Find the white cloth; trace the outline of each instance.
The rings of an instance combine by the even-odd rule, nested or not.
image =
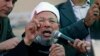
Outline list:
[[[86,17],[87,12],[90,7],[90,3],[89,5],[90,1],[88,0],[87,1],[84,5],[80,6],[75,6],[71,0],[69,1],[71,2],[73,9],[75,16],[76,14],[77,20],[77,21]]]
[[[51,4],[47,2],[40,2],[33,10],[31,16],[31,20],[33,16],[34,18],[34,14],[36,11],[37,14],[43,11],[49,11],[53,13],[57,16],[58,22],[59,22],[60,17],[58,9],[52,4]]]

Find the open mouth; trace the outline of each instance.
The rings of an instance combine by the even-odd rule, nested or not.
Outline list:
[[[43,31],[43,35],[46,39],[47,38],[51,37],[52,33],[50,30],[47,30]]]

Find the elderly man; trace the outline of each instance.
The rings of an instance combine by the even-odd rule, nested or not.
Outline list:
[[[57,38],[53,38],[52,34],[57,30],[59,30],[59,29],[58,25],[59,27],[58,21],[59,23],[59,13],[57,9],[52,5],[46,2],[43,2],[39,4],[33,11],[31,16],[31,20],[27,26],[26,27],[25,32],[25,36],[23,40],[15,49],[13,49],[6,55],[4,56],[34,56],[32,55],[37,56],[49,56],[47,55],[52,56],[65,56],[66,53],[66,56],[68,55],[71,56],[69,53],[71,51],[66,49],[69,49],[65,47],[67,43],[67,41],[61,38],[55,39]],[[88,43],[84,41],[82,41],[78,39],[76,39],[74,43],[73,45],[72,43],[72,46],[78,49],[83,51],[87,51],[86,48],[88,47]],[[72,54],[75,55],[73,52],[72,50]],[[64,47],[66,48],[64,51]],[[57,43],[59,44],[54,44]],[[63,47],[62,45],[63,43]]]
[[[14,48],[19,42],[18,38],[15,37],[12,31],[12,30],[8,16],[10,12],[11,12],[13,8],[15,3],[17,0],[0,0],[0,56],[3,56],[5,52],[6,55],[6,51],[10,51],[9,50]]]
[[[25,29],[25,36],[23,40],[23,41],[20,42],[18,46],[14,49],[13,49],[6,55],[4,56],[65,56],[65,52],[64,48],[61,44],[57,43],[57,39],[52,37],[54,31],[55,32],[57,30],[59,30],[59,22],[58,24],[59,20],[59,13],[56,7],[53,5],[47,2],[41,2],[40,4],[39,2],[39,6],[38,4],[33,11],[31,16],[31,20],[28,24]]]
[[[50,39],[51,39],[50,36],[51,34],[50,33],[51,29],[50,31],[46,30],[51,26],[47,26],[52,24],[49,24],[44,20],[44,16],[46,12],[47,13],[46,16],[48,17],[51,15],[47,16],[48,14],[46,10],[45,8],[45,11],[41,12],[42,8],[43,9],[40,5],[41,10],[39,9],[39,11],[37,6],[35,9],[38,11],[33,11],[32,16],[33,17],[34,15],[34,17],[31,23],[29,23],[28,27],[29,26],[31,28],[31,27],[37,30],[37,31],[32,30],[34,29],[31,29],[27,28],[26,26],[26,34],[24,40],[27,45],[30,45],[31,43],[31,47],[30,48],[32,52],[28,53],[33,55],[33,51],[35,53],[34,55],[38,56],[37,52],[38,54],[39,52],[42,56],[41,52],[42,53],[49,54],[47,53],[49,52],[45,52],[44,49],[44,48],[47,49],[49,49],[47,47],[49,42],[49,46],[51,42]],[[90,31],[91,31],[91,27],[94,26],[92,25],[96,23],[94,22],[98,22],[100,16],[99,15],[99,3],[100,5],[99,0],[96,0],[95,2],[88,12],[85,18],[84,20],[83,18],[83,22],[89,27],[90,27]],[[82,41],[78,39],[76,39],[73,45],[72,43],[72,46],[76,48],[82,52],[78,52],[78,54],[74,54],[73,51],[71,53],[74,55],[81,56],[85,56],[88,54],[84,52],[87,52],[87,47],[90,47],[91,46],[90,43],[87,42],[83,40],[84,41]],[[65,46],[66,46],[64,42],[66,42],[66,41],[62,39],[58,39],[57,43],[61,43],[60,44],[64,43],[64,46],[66,48]],[[35,39],[33,41],[30,37],[30,41],[28,42],[27,38],[29,35],[29,37],[33,36],[32,37],[34,36],[35,37],[36,36],[36,38],[33,38]],[[96,29],[93,30],[100,30],[98,29],[99,25],[97,24],[95,25]],[[66,54],[70,56],[69,54],[68,54],[70,50],[68,50],[66,49]],[[32,32],[29,34],[27,30],[28,30],[28,29]],[[49,55],[52,56],[52,52],[51,50]],[[64,51],[59,53],[62,54],[60,55],[64,54]],[[59,56],[58,53],[58,52],[55,54],[54,55],[56,56],[56,54]],[[37,46],[40,48],[35,48],[35,46]],[[46,22],[48,24],[46,24],[42,22]],[[43,47],[39,47],[39,46],[43,45]],[[63,48],[60,49],[59,47],[59,50],[62,50]],[[46,7],[45,5],[44,7],[48,8],[48,6]],[[35,25],[33,27],[30,25]],[[58,27],[57,25],[53,24],[54,25]],[[32,35],[32,33],[35,33],[35,35],[34,34]],[[56,14],[57,12],[54,14],[57,16]],[[35,23],[32,24],[33,21]],[[42,55],[44,56],[46,56],[44,54]],[[97,31],[96,31],[97,33],[99,32]],[[38,44],[39,45],[36,44],[37,42]],[[52,9],[54,10],[53,7]],[[51,48],[50,45],[49,47]],[[83,52],[82,54],[80,53]],[[41,17],[41,21],[40,19]],[[92,56],[91,54],[90,56]],[[49,7],[50,9],[50,6]],[[51,9],[50,10],[51,12]],[[39,12],[41,13],[38,13]],[[44,14],[41,14],[42,13]],[[36,19],[38,20],[35,20]],[[38,28],[35,28],[36,27]],[[57,31],[57,28],[56,29]],[[91,32],[90,33],[91,35]],[[31,42],[32,41],[34,42]],[[33,50],[32,49],[33,47]],[[39,51],[36,51],[37,50]]]

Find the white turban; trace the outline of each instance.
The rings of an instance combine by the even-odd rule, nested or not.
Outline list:
[[[47,2],[40,2],[35,8],[32,12],[31,16],[31,20],[34,16],[35,11],[37,13],[39,13],[43,11],[49,11],[53,13],[57,16],[58,22],[59,22],[60,17],[58,9],[52,4],[51,4]]]

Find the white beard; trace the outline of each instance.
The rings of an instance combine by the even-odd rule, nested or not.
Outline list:
[[[47,40],[44,39],[43,36],[38,35],[34,41],[35,42],[40,44],[44,46],[49,46],[57,42],[58,39],[56,39],[52,37],[51,37]]]

